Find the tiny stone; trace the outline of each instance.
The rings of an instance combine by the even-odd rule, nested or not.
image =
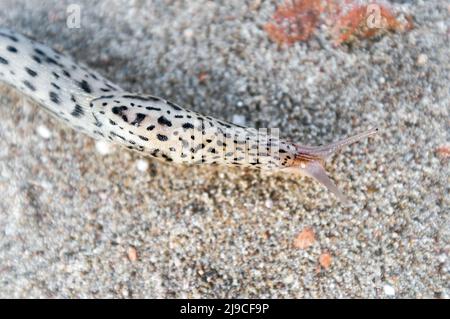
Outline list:
[[[49,139],[51,136],[52,135],[50,131],[46,126],[42,125],[41,125],[37,127],[37,131],[40,136],[45,139]]]
[[[417,65],[422,66],[426,65],[428,61],[428,59],[427,55],[423,54],[420,54],[417,59]]]
[[[193,33],[192,29],[185,29],[183,33],[184,37],[189,38],[191,38],[192,37],[194,33]]]
[[[113,148],[111,144],[102,140],[98,140],[95,145],[97,152],[101,154],[102,155],[107,155],[113,153]]]
[[[445,263],[446,259],[447,261],[447,256],[444,254],[442,254],[438,256],[438,261],[441,263]]]
[[[128,257],[128,259],[132,262],[133,262],[137,261],[138,257],[136,248],[132,246],[131,245],[128,249],[127,253]]]
[[[387,296],[395,296],[395,290],[391,285],[385,284],[383,288],[384,292]]]
[[[284,278],[284,282],[287,286],[288,285],[294,282],[294,277],[292,275],[288,275],[288,276]]]
[[[140,171],[144,172],[148,170],[149,164],[147,160],[143,159],[139,159],[138,161],[137,159],[136,166],[139,171]]]

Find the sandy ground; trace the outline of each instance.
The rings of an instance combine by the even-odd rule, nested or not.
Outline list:
[[[309,144],[322,144],[376,125],[382,130],[378,136],[346,149],[327,165],[330,174],[353,203],[345,208],[331,194],[307,178],[267,175],[252,171],[227,168],[169,166],[149,159],[147,172],[140,156],[114,147],[111,154],[100,155],[93,140],[67,128],[5,86],[0,88],[0,297],[276,297],[300,298],[351,297],[442,298],[450,295],[449,161],[435,150],[450,143],[449,39],[450,13],[447,1],[399,1],[397,8],[413,14],[416,28],[404,34],[394,34],[336,49],[320,32],[308,43],[281,49],[269,40],[263,28],[275,9],[274,1],[123,1],[75,2],[82,5],[81,29],[69,29],[66,25],[66,7],[71,1],[0,0],[0,25],[11,27],[76,57],[126,89],[158,95],[201,112],[256,127],[280,127],[283,137]],[[293,245],[298,234],[309,227],[316,235],[312,246],[304,250]],[[326,253],[331,257],[329,268],[320,266],[319,259]]]

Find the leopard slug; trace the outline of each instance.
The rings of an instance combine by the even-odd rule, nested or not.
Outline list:
[[[68,125],[97,139],[103,139],[155,158],[169,162],[191,164],[215,164],[237,166],[306,175],[319,181],[340,199],[346,199],[327,175],[323,167],[326,160],[344,146],[362,139],[376,133],[377,129],[372,129],[351,137],[323,146],[312,147],[302,145],[281,139],[270,130],[258,130],[237,125],[192,111],[159,97],[145,94],[127,92],[98,73],[62,54],[21,34],[5,28],[0,28],[0,80],[12,86],[37,103],[54,116]]]

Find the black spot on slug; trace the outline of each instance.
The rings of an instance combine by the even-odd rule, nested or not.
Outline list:
[[[76,104],[75,107],[72,112],[71,115],[78,118],[83,116],[84,115],[84,111],[82,107],[80,105]]]
[[[169,101],[167,101],[167,104],[173,108],[173,109],[178,111],[182,110],[181,107],[180,107],[177,105]]]
[[[47,57],[46,60],[47,63],[56,65],[62,68],[64,66],[58,62],[54,59],[50,57]]]
[[[57,93],[51,91],[50,93],[49,91],[49,94],[50,100],[56,104],[59,104],[60,103],[60,99]]]
[[[152,107],[149,106],[145,108],[148,110],[161,111],[161,109],[160,108]]]
[[[35,77],[37,76],[37,72],[36,72],[33,70],[27,67],[25,67],[26,72],[30,75],[30,76]]]
[[[12,46],[8,46],[7,49],[8,51],[13,53],[17,53],[17,49],[16,48]]]
[[[160,101],[160,99],[156,97],[151,96],[145,97],[137,95],[124,95],[121,97],[125,98],[129,98],[144,101]]]
[[[4,65],[8,64],[8,61],[2,57],[0,57],[0,63],[2,64],[6,64]]]
[[[146,115],[141,113],[137,113],[136,116],[135,120],[129,124],[136,126],[139,126],[142,121],[146,118]]]
[[[80,88],[81,88],[87,93],[91,93],[92,91],[87,81],[85,80],[83,80],[79,82],[79,84]]]
[[[115,107],[114,107],[111,109],[114,114],[121,115],[123,111],[127,110],[128,108],[125,106],[117,106]]]
[[[41,50],[37,48],[34,48],[34,50],[38,55],[45,56],[45,53]]]
[[[13,36],[6,34],[0,32],[0,36],[6,37],[7,38],[14,42],[18,42],[18,39],[14,36]]]
[[[185,123],[181,126],[185,129],[192,129],[195,127],[190,123]]]
[[[163,116],[162,116],[157,119],[159,120],[157,120],[160,125],[164,125],[170,127],[172,126],[172,124],[168,119]]]
[[[36,89],[30,82],[25,80],[24,82],[23,80],[23,84],[32,91],[36,91]]]
[[[228,128],[231,128],[231,125],[228,124],[221,121],[217,121],[218,123]]]
[[[158,134],[157,135],[158,140],[163,141],[167,141],[168,139],[168,137],[166,135]]]
[[[125,138],[122,136],[112,131],[110,131],[110,135],[119,137],[121,139],[125,141]]]
[[[51,85],[55,88],[59,90],[60,90],[60,87],[56,84],[52,82],[51,81]]]
[[[33,55],[32,57],[34,61],[38,63],[39,64],[43,63],[42,62],[41,58],[40,58],[37,56]]]

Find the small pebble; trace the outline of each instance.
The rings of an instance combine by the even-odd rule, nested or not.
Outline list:
[[[132,262],[133,262],[137,261],[138,257],[136,248],[132,246],[131,245],[128,249],[127,253],[128,257],[128,259]]]
[[[390,296],[395,296],[395,291],[394,287],[390,286],[392,285],[385,284],[383,288],[385,295]]]
[[[284,278],[284,283],[287,285],[289,285],[293,283],[294,281],[294,277],[292,275],[288,275],[288,276]]]
[[[329,269],[330,266],[332,262],[332,256],[327,252],[320,254],[319,261],[320,265],[325,269]]]
[[[441,263],[445,263],[447,259],[447,256],[444,254],[442,254],[438,256],[438,261]]]
[[[107,155],[113,153],[113,148],[111,144],[105,141],[101,140],[98,141],[97,140],[95,146],[98,153],[102,155]]]
[[[137,159],[136,165],[137,169],[142,172],[144,172],[148,170],[149,164],[147,160],[143,159],[139,159],[138,161]]]
[[[311,228],[305,228],[298,234],[294,241],[294,247],[300,249],[306,249],[315,243],[315,234],[313,229]]]
[[[194,34],[193,30],[188,28],[189,29],[185,29],[183,33],[184,37],[189,38],[191,38]]]
[[[37,128],[37,131],[40,136],[45,139],[49,139],[51,136],[52,135],[50,131],[47,127],[43,125],[39,125]]]
[[[420,54],[417,59],[417,65],[422,66],[426,65],[428,61],[428,56],[424,54]]]

